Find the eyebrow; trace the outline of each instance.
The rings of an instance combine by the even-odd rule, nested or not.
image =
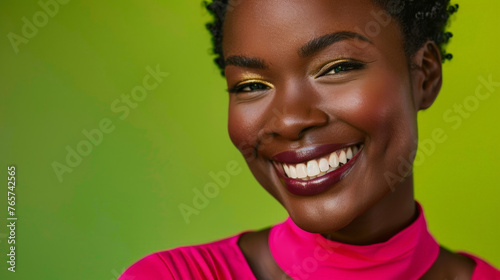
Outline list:
[[[369,39],[362,35],[354,32],[346,31],[337,32],[328,34],[315,38],[311,40],[305,44],[299,49],[298,53],[300,57],[305,58],[310,56],[322,50],[335,43],[346,40],[351,40],[356,39],[364,41],[373,44]],[[253,57],[248,57],[240,55],[236,55],[234,56],[230,56],[224,60],[224,67],[231,65],[245,68],[264,69],[268,69],[269,67],[262,59]]]
[[[362,35],[357,33],[346,31],[339,31],[341,32],[330,33],[311,40],[301,47],[298,52],[300,56],[304,58],[312,55],[318,52],[335,43],[346,40],[351,40],[356,39],[364,41],[373,44],[369,39]]]
[[[247,57],[239,55],[235,55],[237,56],[231,56],[224,60],[224,66],[232,65],[240,67],[248,68],[263,69],[267,69],[269,68],[267,64],[261,59],[253,57]]]

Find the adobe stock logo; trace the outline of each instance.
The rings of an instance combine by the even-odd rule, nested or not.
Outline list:
[[[490,98],[499,96],[494,94],[500,87],[500,82],[494,81],[491,73],[487,77],[481,76],[477,77],[478,83],[474,92],[466,96],[461,102],[453,104],[453,106],[443,112],[442,116],[443,122],[452,125],[449,127],[436,127],[432,130],[431,137],[419,141],[418,148],[410,153],[408,157],[400,155],[398,158],[399,163],[397,173],[389,171],[384,173],[384,177],[391,191],[395,191],[396,186],[406,178],[410,174],[413,172],[413,167],[417,167],[421,165],[434,154],[438,146],[444,144],[449,138],[449,132],[459,129],[467,119],[471,118],[475,112],[479,110],[482,104],[486,102],[491,102]]]
[[[60,4],[63,5],[67,4],[70,0],[49,0],[45,2],[41,0],[37,2],[41,9],[34,13],[30,20],[26,17],[22,17],[21,20],[23,24],[20,35],[13,32],[8,32],[7,36],[15,53],[19,53],[19,46],[22,44],[26,44],[38,34],[40,28],[45,27],[48,23],[50,18],[55,17],[58,13],[60,9]]]
[[[237,161],[233,160],[226,163],[226,170],[220,171],[216,173],[210,171],[209,174],[212,180],[204,185],[202,189],[196,187],[192,189],[194,195],[192,199],[192,204],[180,203],[178,207],[183,218],[186,224],[190,224],[192,215],[199,215],[203,209],[207,208],[210,204],[210,200],[216,198],[220,193],[220,191],[228,186],[231,180],[231,178],[240,174],[242,170]]]

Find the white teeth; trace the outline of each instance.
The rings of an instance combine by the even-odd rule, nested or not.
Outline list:
[[[337,152],[335,152],[331,154],[329,158],[329,165],[333,168],[337,168],[339,164],[339,159],[336,153]]]
[[[289,166],[290,178],[295,179],[297,178],[297,174],[296,169],[294,166]]]
[[[354,146],[352,149],[353,155],[356,155],[358,151],[359,151],[357,146]]]
[[[290,175],[290,171],[289,167],[285,164],[283,164],[283,168],[285,173],[288,177],[292,177]]]
[[[340,166],[347,163],[351,159],[360,151],[360,147],[356,146],[352,146],[338,151],[332,152],[329,156],[325,156],[315,160],[311,160],[306,163],[294,164],[282,164],[284,172],[288,178],[306,180],[310,180],[324,175],[335,170]]]
[[[298,164],[296,168],[297,173],[297,177],[299,178],[303,178],[307,177],[307,169],[305,164]]]
[[[346,154],[346,158],[348,159],[352,159],[353,157],[353,152],[350,146],[347,150]]]
[[[316,160],[312,160],[307,163],[307,175],[310,177],[318,175],[320,172],[319,166]]]
[[[330,168],[328,160],[325,158],[321,158],[319,162],[319,168],[321,172],[326,172]]]
[[[345,151],[346,150],[342,150],[339,156],[339,162],[343,164],[347,163],[347,159]]]

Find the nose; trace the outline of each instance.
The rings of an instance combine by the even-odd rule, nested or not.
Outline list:
[[[300,140],[306,132],[315,128],[321,127],[327,124],[329,120],[328,114],[323,111],[320,106],[321,97],[311,88],[297,86],[291,87],[275,92],[275,96],[271,105],[271,114],[265,126],[264,133],[276,137],[280,137],[292,141]]]

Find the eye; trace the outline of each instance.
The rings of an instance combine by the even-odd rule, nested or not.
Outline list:
[[[342,61],[338,62],[335,62],[324,67],[322,67],[326,70],[321,70],[319,75],[316,76],[316,78],[323,76],[341,74],[351,71],[356,70],[363,69],[365,66],[365,64],[361,62],[355,61]]]
[[[231,89],[227,90],[231,93],[244,93],[267,90],[272,88],[272,86],[260,81],[249,81],[244,83],[236,85],[236,86]]]
[[[238,87],[238,90],[242,92],[247,92],[263,90],[270,88],[268,86],[261,83],[248,83]]]

